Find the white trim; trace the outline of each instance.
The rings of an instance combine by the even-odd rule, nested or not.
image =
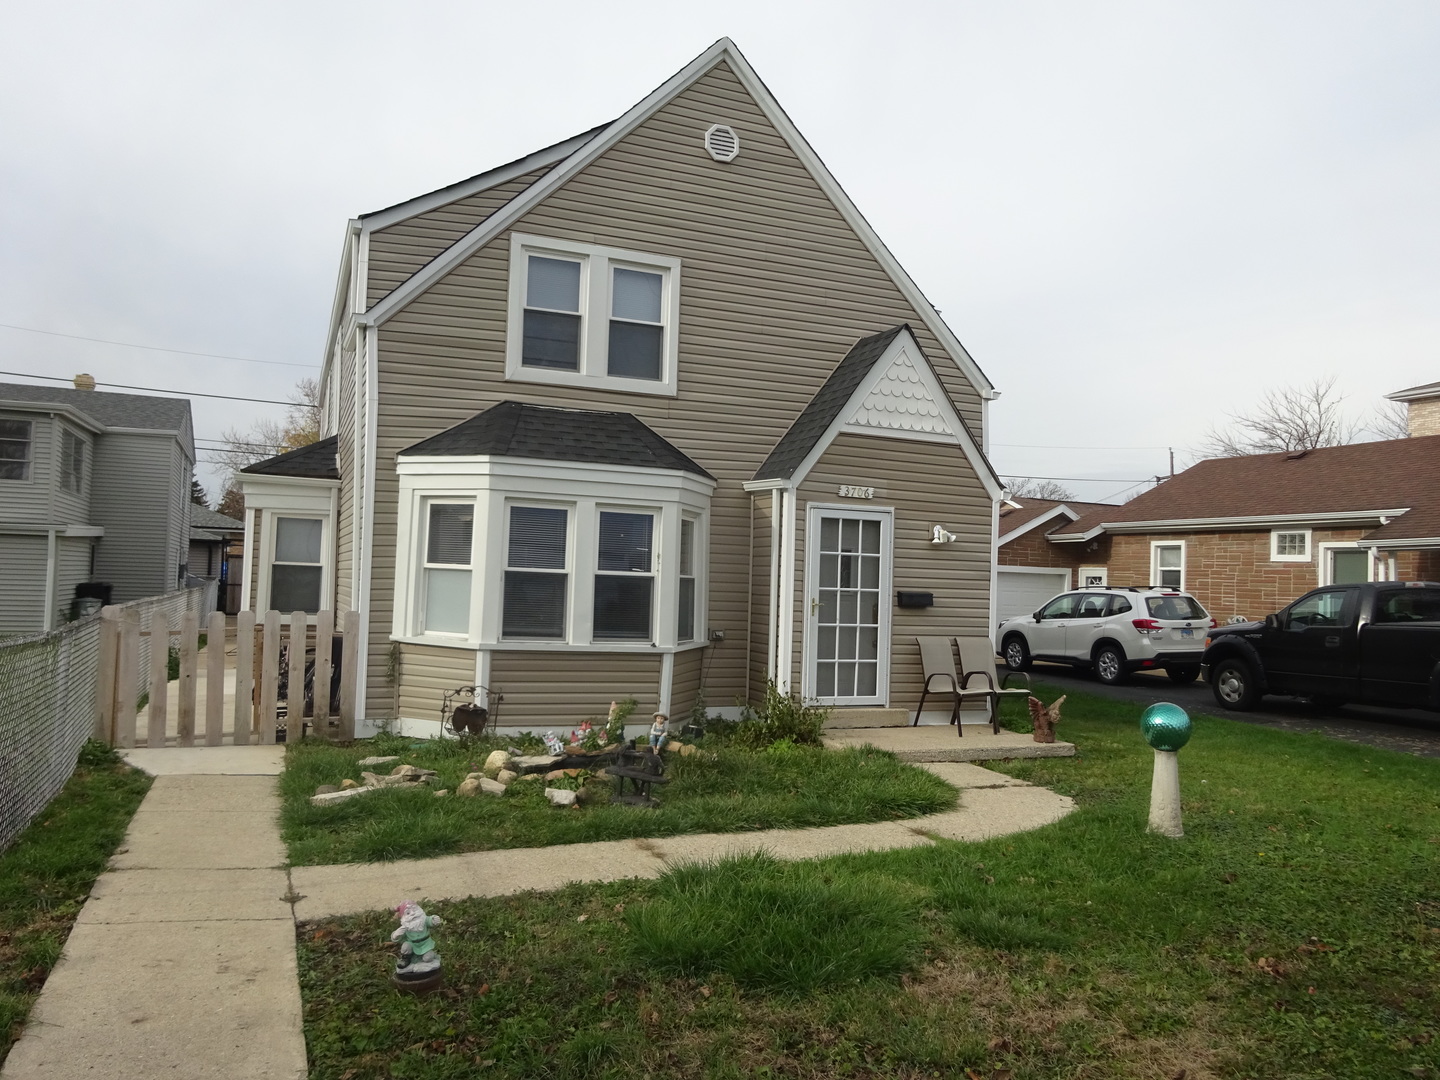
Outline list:
[[[876,234],[729,38],[722,38],[603,131],[577,149],[545,175],[490,216],[385,297],[363,317],[374,325],[382,324],[492,240],[716,66],[726,62],[863,244],[872,254],[983,399],[990,396],[995,389],[940,316]]]
[[[332,304],[332,311],[322,360],[321,381],[323,386],[333,366],[337,343],[341,335],[341,328],[348,316],[354,312],[352,293],[354,245],[360,226],[357,220],[353,219],[348,222]]]
[[[997,498],[992,505],[991,552],[990,564],[989,597],[987,627],[995,627],[998,623],[998,576],[999,572],[998,555],[1000,544],[998,532],[1001,500]]]
[[[796,577],[797,516],[798,512],[796,494],[793,490],[776,493],[783,497],[785,519],[781,522],[777,642],[775,682],[778,690],[787,696],[791,691],[794,668],[794,615],[797,602]]]
[[[505,372],[505,380],[598,389],[653,396],[676,396],[678,392],[678,352],[681,261],[674,257],[512,232],[510,242]],[[582,323],[577,371],[523,365],[522,357],[529,255],[577,258],[581,264],[578,315]],[[608,372],[608,337],[611,320],[611,273],[613,268],[640,270],[662,276],[662,332],[661,379],[655,380],[611,376]]]
[[[587,142],[603,133],[590,131],[457,183],[413,198],[386,208],[361,215],[359,222],[367,232],[379,231],[414,217],[451,204],[509,182],[527,173],[562,161]]]
[[[1001,564],[998,569],[1005,572],[1045,574],[1050,573],[1066,573],[1068,583],[1071,570],[1065,567],[1045,567],[1010,565]],[[1068,590],[1072,587],[1067,584],[1063,592]]]
[[[770,510],[771,514],[770,547],[766,656],[767,679],[775,680],[778,667],[778,658],[780,591],[780,549],[783,524],[780,517],[780,507],[784,504],[786,492],[784,488],[770,488]]]
[[[1002,546],[1024,535],[1040,525],[1052,521],[1058,516],[1067,515],[1071,521],[1079,520],[1080,515],[1062,503],[1035,517],[1008,533],[999,537],[998,546]]]
[[[1180,583],[1176,587],[1177,591],[1184,591],[1187,562],[1187,542],[1183,539],[1166,539],[1151,541],[1149,571],[1152,579],[1146,584],[1158,587],[1161,583],[1161,569],[1158,564],[1157,556],[1159,548],[1180,547]]]
[[[253,542],[254,532],[259,511],[247,505],[244,509],[244,527],[242,557],[242,592],[240,610],[245,611],[252,610],[251,601],[254,569],[253,564],[257,561],[256,557],[258,553]]]
[[[368,706],[368,673],[370,634],[370,589],[372,578],[374,515],[378,430],[378,327],[367,327],[362,339],[365,345],[365,410],[364,499],[362,511],[363,532],[352,539],[352,552],[357,553],[360,570],[356,591],[352,595],[352,604],[360,613],[360,629],[357,653],[362,671],[356,682],[356,717],[365,716]]]
[[[1119,534],[1149,531],[1209,531],[1291,525],[1317,527],[1332,525],[1358,523],[1388,517],[1397,517],[1406,512],[1410,507],[1324,513],[1311,513],[1221,518],[1159,519],[1140,521],[1101,522],[1085,533],[1049,534],[1049,540],[1061,542],[1077,542],[1089,540],[1105,531]]]
[[[45,633],[54,629],[56,600],[58,549],[56,528],[47,529],[47,561],[45,591],[45,608],[43,616],[42,628]]]
[[[668,718],[670,714],[673,685],[675,653],[670,650],[661,655],[661,666],[657,698],[657,712],[663,714]]]
[[[863,706],[886,707],[889,702],[891,649],[893,642],[893,545],[895,510],[889,506],[867,507],[806,502],[805,587],[800,597],[803,610],[801,693],[803,698],[841,707]],[[816,533],[818,519],[825,516],[861,521],[878,519],[881,529],[876,694],[868,697],[857,695],[846,697],[820,698],[816,692],[814,676],[816,639],[818,623],[818,562],[820,551]]]
[[[1313,555],[1313,547],[1312,530],[1308,528],[1277,529],[1270,530],[1270,562],[1281,562],[1306,563],[1311,562]],[[1279,538],[1283,535],[1304,535],[1304,554],[1282,554],[1278,553]]]
[[[992,500],[999,500],[1004,490],[940,383],[918,343],[907,329],[896,335],[884,352],[876,361],[823,434],[785,481],[791,488],[801,484],[838,435],[846,431],[869,436],[882,436],[915,441],[946,442],[959,447]],[[933,398],[950,432],[949,437],[927,432],[894,431],[853,424],[855,414],[874,388],[888,376],[891,365],[902,360],[909,362]]]
[[[44,414],[56,417],[62,417],[97,435],[113,431],[123,433],[159,434],[169,436],[179,436],[179,431],[155,429],[142,429],[112,428],[99,422],[73,405],[42,401],[0,399],[0,411],[18,411]],[[56,387],[61,390],[67,390],[72,388]]]
[[[1083,566],[1077,568],[1075,572],[1075,587],[1079,589],[1094,588],[1108,588],[1108,566]],[[1086,575],[1098,574],[1100,581],[1092,583],[1085,581]]]

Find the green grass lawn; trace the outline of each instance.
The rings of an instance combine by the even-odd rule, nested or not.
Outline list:
[[[1059,734],[1078,743],[1079,757],[1008,762],[996,767],[1075,797],[1079,810],[1049,828],[978,844],[957,843],[788,865],[757,857],[679,871],[657,881],[577,886],[555,893],[435,905],[448,988],[427,1000],[401,997],[388,987],[391,918],[381,913],[301,927],[300,962],[313,1080],[472,1077],[973,1077],[989,1080],[1036,1078],[1440,1078],[1440,762],[1202,716],[1181,759],[1186,837],[1178,842],[1145,834],[1151,754],[1138,732],[1138,707],[1071,692]]]
[[[93,884],[124,835],[129,821],[151,784],[151,777],[123,765],[109,749],[90,743],[82,753],[81,764],[62,791],[0,857],[0,1062],[7,1056],[44,981],[59,958],[69,931]]]
[[[521,784],[503,797],[434,797],[432,788],[388,789],[330,806],[313,807],[308,801],[318,785],[360,778],[358,760],[371,755],[402,753],[402,762],[438,770],[442,787],[453,793],[468,772],[478,770],[491,750],[507,745],[502,739],[428,742],[385,738],[342,748],[311,740],[289,746],[281,786],[284,803],[281,829],[294,865],[304,865],[426,857],[458,852],[706,832],[726,832],[893,820],[953,809],[957,791],[925,770],[899,763],[890,753],[868,750],[832,752],[789,744],[765,752],[722,746],[691,756],[667,755],[668,786],[656,789],[661,808],[644,809],[600,803],[577,810],[557,810],[543,797],[543,784]]]

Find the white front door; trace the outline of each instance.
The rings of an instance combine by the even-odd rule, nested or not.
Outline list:
[[[891,512],[812,506],[807,515],[806,607],[803,697],[834,705],[885,705],[888,701],[893,519]]]

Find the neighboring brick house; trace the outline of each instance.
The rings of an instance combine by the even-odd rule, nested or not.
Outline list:
[[[1404,403],[1407,409],[1407,429],[1410,437],[1440,434],[1440,381],[1409,388],[1386,395],[1387,399]]]
[[[1096,509],[1045,537],[1058,548],[1108,540],[1108,584],[1164,584],[1186,589],[1222,621],[1238,616],[1261,618],[1316,586],[1348,581],[1440,579],[1440,434],[1405,439],[1203,461],[1122,506]]]
[[[1082,544],[1055,544],[1049,538],[1083,516],[1115,507],[1107,504],[1022,497],[1011,497],[1001,504],[999,512],[996,563],[996,622],[1032,611],[1049,598],[1074,586],[1106,584],[1110,539],[1104,535]]]

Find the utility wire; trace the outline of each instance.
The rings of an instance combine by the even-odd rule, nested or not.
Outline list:
[[[274,361],[161,347],[102,339],[1,323],[0,327],[20,331],[98,343],[102,343],[137,349],[175,354],[271,365],[315,368],[319,365],[294,362]]]
[[[161,394],[172,394],[189,397],[199,397],[314,408],[320,407],[302,402],[269,399],[260,399],[249,397],[155,388],[97,381],[97,385],[144,391]],[[72,379],[63,377],[43,376],[27,373],[0,371],[0,375],[12,376],[70,383]]]
[[[1042,480],[1080,482],[1122,482],[1118,478],[1102,477],[1065,477],[1043,476],[1032,476],[1010,473],[1001,471],[1002,478],[1011,479]],[[1145,479],[1129,482],[1133,486],[1138,484],[1150,482],[1149,477]]]

